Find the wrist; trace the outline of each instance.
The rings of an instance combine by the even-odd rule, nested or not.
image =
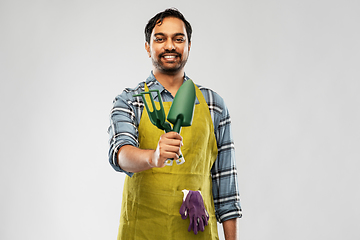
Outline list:
[[[155,155],[154,157],[155,153],[155,150],[148,150],[149,152],[148,157],[146,159],[147,164],[152,168],[156,167],[155,166],[154,163]]]

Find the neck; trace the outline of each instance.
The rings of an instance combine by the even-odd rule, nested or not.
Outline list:
[[[184,79],[184,71],[183,69],[176,73],[172,74],[164,73],[156,69],[154,69],[153,72],[154,75],[157,80],[161,83],[163,87],[167,90],[174,96],[175,96],[178,90],[183,83]]]

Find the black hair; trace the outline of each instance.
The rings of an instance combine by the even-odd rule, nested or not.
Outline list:
[[[145,28],[145,39],[150,45],[150,40],[152,31],[156,24],[162,24],[164,18],[169,17],[174,17],[179,19],[183,21],[184,22],[189,42],[190,44],[191,40],[192,28],[190,24],[185,18],[180,11],[179,11],[175,8],[169,8],[164,11],[157,14],[152,18],[149,20]]]

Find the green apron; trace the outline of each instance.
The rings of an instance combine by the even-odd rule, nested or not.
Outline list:
[[[211,168],[217,157],[217,148],[213,125],[208,106],[200,90],[195,86],[196,90],[196,94],[199,104],[195,105],[194,115],[192,125],[193,126],[181,128],[181,135],[183,138],[183,145],[181,150],[185,160],[184,164],[178,165],[174,162],[172,166],[166,166],[162,168],[154,168],[139,173],[135,173],[131,178],[126,176],[124,186],[118,240],[141,240],[145,239],[152,240],[183,240],[200,239],[207,240],[218,239],[217,226],[213,200],[212,189]],[[183,199],[182,189],[194,190],[192,191],[200,190],[203,197],[205,206],[210,216],[209,225],[205,227],[204,232],[199,232],[196,236],[192,231],[188,233],[189,218],[183,220],[179,212]],[[145,107],[138,127],[139,133],[139,141],[141,149],[156,149],[160,137],[164,132],[153,125],[150,121]],[[163,102],[166,116],[170,108],[172,102]],[[148,91],[146,84],[145,91]]]

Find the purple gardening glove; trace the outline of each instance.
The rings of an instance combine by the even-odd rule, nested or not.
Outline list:
[[[206,209],[205,210],[203,199],[200,191],[183,190],[184,196],[183,204],[182,205],[179,212],[180,212],[182,219],[186,219],[189,215],[190,219],[190,224],[188,229],[189,233],[192,229],[193,230],[195,235],[197,234],[199,230],[203,232],[206,225],[207,226],[208,225],[209,215]]]

